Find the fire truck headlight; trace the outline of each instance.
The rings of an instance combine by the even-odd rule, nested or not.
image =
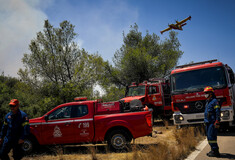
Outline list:
[[[185,118],[181,115],[175,115],[174,117],[175,121],[183,121],[184,119]]]
[[[181,117],[180,115],[179,120],[183,121],[184,119],[182,115]]]
[[[230,114],[228,110],[224,111],[222,111],[221,114],[221,118],[226,118],[230,116]]]

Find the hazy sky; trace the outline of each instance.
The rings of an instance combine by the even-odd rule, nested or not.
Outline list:
[[[212,59],[216,59],[231,66],[235,72],[235,48],[235,13],[235,1],[233,0],[146,0],[0,0],[0,72],[4,71],[5,75],[17,76],[18,69],[24,67],[21,61],[24,53],[29,53],[28,46],[31,40],[36,37],[36,33],[43,30],[44,19],[48,19],[53,26],[58,27],[60,22],[67,20],[75,26],[75,32],[79,34],[76,40],[81,48],[85,48],[90,53],[98,53],[106,60],[112,61],[112,58],[116,50],[120,48],[123,42],[122,36],[123,32],[128,33],[131,24],[137,23],[142,34],[145,35],[147,29],[150,33],[156,33],[163,40],[169,36],[168,31],[161,35],[160,31],[166,28],[168,24],[175,23],[175,19],[179,21],[191,15],[192,19],[184,26],[183,31],[177,31],[179,40],[181,44],[181,50],[185,52],[179,61],[179,65],[187,63],[192,61],[197,62]]]

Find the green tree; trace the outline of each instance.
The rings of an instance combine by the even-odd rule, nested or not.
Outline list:
[[[32,40],[29,46],[31,53],[27,54],[24,54],[22,61],[24,63],[25,69],[20,69],[18,73],[22,81],[26,83],[46,97],[51,97],[58,98],[66,102],[73,100],[74,97],[79,96],[86,94],[92,98],[92,88],[94,83],[98,80],[100,71],[102,74],[102,66],[104,62],[102,58],[98,54],[91,55],[86,52],[85,49],[79,49],[78,45],[74,41],[77,35],[74,31],[74,26],[67,21],[63,21],[58,28],[53,27],[46,19],[44,26],[43,32],[38,32],[36,38]],[[48,99],[44,101],[48,103]]]
[[[19,72],[21,78],[27,78],[24,76],[29,76],[35,80],[39,80],[51,82],[57,84],[65,85],[68,81],[72,80],[75,69],[75,64],[80,62],[80,58],[81,54],[82,54],[78,48],[77,44],[73,41],[77,35],[74,32],[74,26],[67,21],[60,23],[60,28],[55,28],[50,24],[48,20],[46,20],[44,26],[43,32],[38,32],[36,39],[33,39],[30,44],[29,47],[31,54],[24,54],[24,58],[22,60],[26,68],[25,71],[21,70]]]
[[[16,85],[17,87],[18,80],[15,78],[8,77],[4,76],[4,74],[0,75],[0,119],[1,117],[0,122],[4,116],[10,111],[9,104],[10,100],[16,97],[15,92],[16,88],[17,89]]]
[[[181,56],[184,53],[179,49],[180,45],[176,32],[170,32],[169,39],[165,39],[164,41],[160,42],[160,38],[155,34],[150,35],[148,31],[146,35],[143,37],[141,32],[138,29],[138,25],[136,24],[132,26],[128,34],[126,36],[123,32],[123,44],[121,48],[115,52],[113,60],[114,66],[110,65],[110,64],[106,66],[106,70],[107,74],[113,83],[119,86],[125,86],[129,84],[134,81],[139,83],[150,78],[157,77],[161,78],[167,76],[170,72],[177,64],[178,60]]]
[[[86,96],[90,99],[94,98],[93,91],[93,85],[104,78],[104,67],[107,62],[104,62],[101,56],[97,54],[90,54],[84,49],[79,49],[78,45],[75,42],[77,35],[74,31],[74,26],[67,21],[63,21],[58,28],[53,27],[47,19],[45,22],[43,31],[37,33],[36,38],[32,40],[29,45],[30,53],[24,55],[22,59],[25,68],[19,70],[18,74],[19,74],[21,81],[17,85],[17,89],[15,92],[16,97],[21,101],[21,105],[31,118],[41,116],[58,105],[63,103],[73,101],[75,97]]]
[[[33,88],[29,85],[15,78],[4,76],[4,74],[0,75],[0,121],[2,121],[4,117],[10,110],[9,103],[11,99],[18,99],[20,102],[20,109],[27,113],[28,114],[30,118],[32,118],[40,116],[47,111],[49,111],[45,109],[51,108],[51,106],[55,106],[56,104],[55,97],[52,102],[52,99],[50,104],[44,102],[44,100],[43,95],[38,92]]]

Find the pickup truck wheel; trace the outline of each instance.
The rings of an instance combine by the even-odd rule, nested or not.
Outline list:
[[[115,151],[119,151],[126,150],[130,148],[130,143],[131,139],[127,133],[125,131],[121,130],[116,130],[111,132],[109,137],[108,140],[108,145],[110,150]]]
[[[35,143],[34,143],[32,139],[28,138],[24,140],[24,142],[21,147],[22,147],[22,149],[24,153],[25,154],[29,154],[33,151]]]

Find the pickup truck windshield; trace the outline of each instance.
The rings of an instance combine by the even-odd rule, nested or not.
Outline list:
[[[145,85],[141,86],[129,87],[129,89],[127,95],[128,96],[138,96],[145,95]]]
[[[224,69],[223,67],[214,67],[212,68],[208,68],[196,70],[189,71],[173,74],[171,77],[171,83],[172,87],[171,89],[173,94],[178,94],[186,92],[194,92],[203,91],[204,87],[208,86],[212,86],[215,89],[222,88],[226,86],[226,79]]]

